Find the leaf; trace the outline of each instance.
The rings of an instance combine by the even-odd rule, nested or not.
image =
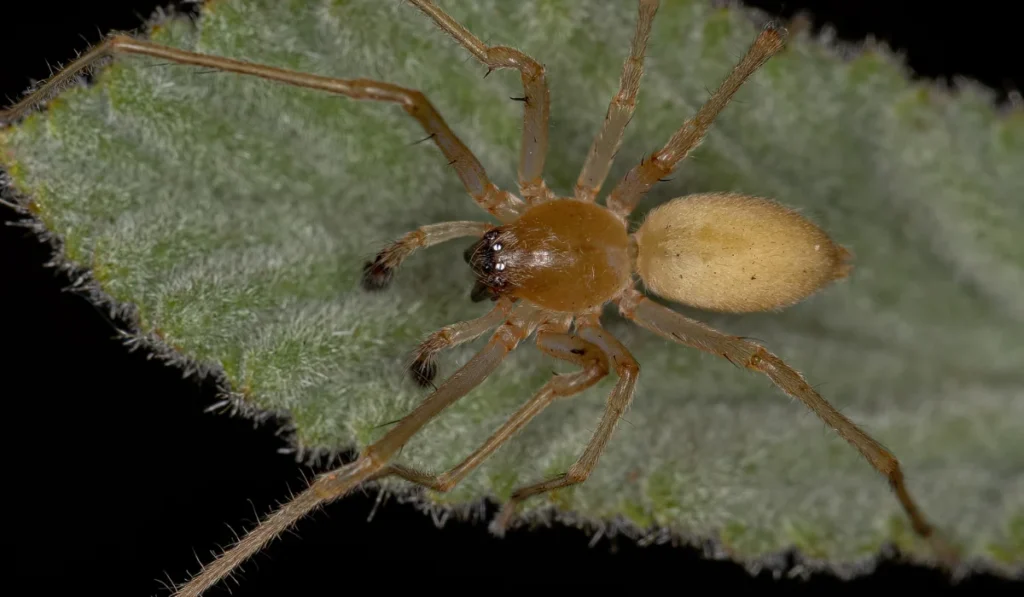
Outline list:
[[[424,335],[446,324],[477,317],[489,306],[468,301],[473,275],[460,258],[464,246],[444,245],[411,257],[387,294],[366,294],[357,286],[362,264],[388,241],[424,223],[483,218],[441,156],[402,110],[144,58],[123,57],[99,72],[97,84],[68,90],[43,111],[0,133],[3,163],[40,233],[60,240],[60,260],[82,271],[95,299],[126,311],[137,323],[131,338],[184,368],[220,375],[234,406],[254,416],[273,411],[291,416],[296,453],[303,459],[365,445],[425,396],[403,371],[406,357]],[[801,32],[740,93],[673,181],[657,186],[636,213],[690,192],[733,191],[776,198],[805,212],[857,255],[853,277],[784,312],[743,316],[694,314],[722,330],[761,339],[902,460],[911,492],[976,567],[1009,574],[1024,562],[1024,249],[1024,113],[996,111],[990,94],[970,84],[953,91],[911,83],[888,52],[867,49],[850,58]],[[866,569],[889,542],[916,560],[927,558],[882,477],[820,421],[755,374],[648,334],[609,311],[604,321],[641,362],[640,394],[588,482],[525,504],[526,518],[595,525],[607,532],[714,541],[719,554],[757,565],[775,565],[781,551],[795,546],[806,565],[846,574]],[[369,0],[288,2],[223,0],[205,5],[200,25],[169,19],[151,33],[158,42],[330,76],[376,78],[424,91],[501,186],[513,190],[522,112],[516,73],[485,71],[408,4]],[[442,4],[488,43],[515,45],[546,64],[552,89],[552,139],[546,179],[556,192],[568,193],[617,84],[636,16],[634,3],[534,1]],[[613,182],[695,111],[757,33],[750,13],[691,0],[665,1],[656,19],[639,104],[609,181]],[[516,486],[565,470],[591,435],[611,380],[578,397],[555,404],[452,492],[422,496],[423,501],[464,512],[485,496],[505,500]],[[407,465],[439,471],[458,463],[557,369],[527,343],[481,387],[433,421],[400,455]],[[441,374],[451,373],[481,345],[479,341],[447,357]]]

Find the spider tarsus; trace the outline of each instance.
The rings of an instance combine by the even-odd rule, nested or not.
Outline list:
[[[421,387],[433,386],[433,381],[436,377],[438,372],[438,367],[436,362],[432,360],[423,358],[417,358],[409,367],[409,371],[414,381]]]
[[[773,31],[779,34],[784,37],[787,35],[788,31],[786,27],[780,19],[769,19],[763,26],[763,30],[768,31]]]
[[[394,269],[384,264],[380,257],[372,261],[367,261],[363,268],[363,275],[361,279],[361,284],[364,290],[371,291],[380,291],[385,289],[389,286],[394,274]]]
[[[529,102],[528,97],[524,96],[520,96],[522,97],[510,97],[511,100],[526,103],[528,106]]]

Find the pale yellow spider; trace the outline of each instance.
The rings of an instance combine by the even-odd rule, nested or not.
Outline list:
[[[502,534],[522,499],[586,481],[633,397],[640,367],[626,348],[600,325],[601,307],[613,302],[623,316],[668,339],[724,357],[735,364],[766,374],[781,390],[801,401],[855,448],[887,479],[917,533],[930,540],[947,562],[956,557],[939,539],[909,494],[897,458],[828,403],[796,371],[756,343],[718,331],[649,300],[635,288],[637,278],[650,292],[672,301],[709,310],[739,313],[771,310],[793,305],[849,272],[849,253],[809,220],[771,200],[734,194],[707,193],[674,199],[652,211],[632,235],[626,219],[653,185],[668,174],[700,143],[716,117],[747,78],[784,46],[785,31],[767,25],[735,68],[701,108],[659,150],[646,157],[614,187],[603,206],[595,202],[636,105],[645,51],[659,1],[640,0],[636,30],[615,97],[587,156],[572,197],[554,196],[542,179],[548,139],[549,95],[544,66],[514,48],[488,46],[428,0],[409,0],[489,69],[515,68],[522,76],[524,116],[518,178],[520,197],[495,187],[472,152],[461,142],[422,93],[379,81],[335,79],[175,49],[114,35],[55,76],[30,97],[0,114],[0,124],[12,121],[97,59],[114,54],[142,54],[176,62],[243,74],[362,99],[397,103],[421,124],[452,165],[472,199],[501,222],[447,222],[423,226],[384,248],[364,269],[363,285],[368,291],[384,289],[403,260],[415,251],[463,236],[478,239],[465,255],[478,279],[473,299],[492,298],[496,306],[481,318],[444,327],[421,344],[410,367],[415,378],[426,385],[435,376],[437,353],[495,330],[486,346],[353,462],[317,478],[309,488],[279,509],[180,589],[179,595],[200,595],[305,514],[365,482],[393,475],[438,491],[448,491],[553,401],[584,391],[614,370],[619,380],[610,393],[604,415],[582,455],[564,474],[517,489],[491,527]],[[579,373],[554,376],[480,447],[452,470],[435,476],[390,463],[398,451],[429,421],[492,374],[510,352],[533,333],[539,350],[580,367]]]

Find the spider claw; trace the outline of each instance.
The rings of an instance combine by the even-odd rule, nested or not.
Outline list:
[[[383,290],[388,287],[394,274],[394,269],[383,264],[382,260],[379,257],[373,261],[369,261],[364,264],[363,271],[363,275],[361,279],[361,284],[364,290],[371,291],[378,291]]]
[[[409,366],[409,371],[414,381],[421,387],[433,386],[433,382],[438,372],[438,368],[436,362],[432,360],[422,359],[417,359]]]

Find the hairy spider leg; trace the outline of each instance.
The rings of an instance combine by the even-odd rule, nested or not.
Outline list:
[[[376,478],[394,475],[411,482],[439,492],[445,492],[452,489],[502,445],[524,427],[554,401],[575,395],[593,386],[608,374],[609,368],[607,355],[597,345],[567,333],[570,324],[566,321],[545,323],[536,330],[536,346],[546,354],[582,367],[581,371],[565,375],[556,374],[528,401],[522,406],[474,452],[453,468],[439,475],[433,475],[401,465],[393,464],[378,474]]]
[[[481,207],[503,221],[513,221],[518,215],[522,202],[510,193],[498,189],[490,180],[480,162],[449,127],[438,112],[422,92],[371,79],[339,79],[304,73],[233,59],[196,53],[134,39],[125,35],[112,35],[52,77],[37,90],[10,108],[0,112],[0,126],[12,122],[65,85],[81,72],[99,60],[120,54],[142,55],[164,59],[177,63],[198,66],[270,80],[293,86],[319,90],[360,100],[380,101],[396,103],[419,122],[454,168],[467,191]]]
[[[421,386],[430,385],[436,376],[438,369],[436,359],[437,354],[443,351],[473,340],[507,320],[512,311],[512,300],[501,297],[493,309],[483,316],[473,320],[447,325],[428,336],[412,354],[408,369],[414,380]]]
[[[680,161],[702,142],[714,121],[747,79],[774,55],[784,47],[786,33],[784,29],[771,24],[765,27],[727,78],[702,106],[695,116],[685,122],[662,149],[647,157],[629,171],[612,191],[607,201],[607,207],[622,218],[626,218],[654,184],[672,172]]]
[[[918,535],[927,540],[935,552],[946,565],[954,567],[958,559],[955,549],[937,534],[909,493],[904,481],[904,475],[896,457],[818,394],[807,382],[804,377],[762,346],[741,338],[727,335],[646,298],[643,294],[634,289],[626,292],[617,302],[621,314],[641,326],[669,340],[723,357],[733,363],[764,374],[781,390],[800,401],[851,445],[880,473],[885,476]]]
[[[565,473],[551,479],[516,489],[491,525],[491,531],[500,536],[508,526],[520,503],[530,497],[584,482],[595,468],[617,425],[633,398],[639,373],[639,365],[626,348],[611,334],[600,327],[599,316],[595,314],[576,318],[577,335],[595,345],[610,359],[609,365],[614,367],[619,379],[607,398],[605,411],[596,429],[580,457]]]
[[[519,98],[524,106],[524,111],[518,174],[518,182],[521,194],[528,203],[555,198],[548,189],[542,177],[548,148],[550,97],[544,66],[531,57],[514,48],[503,46],[489,46],[429,0],[409,0],[477,59],[488,68],[488,75],[492,70],[510,68],[520,71],[525,97]]]
[[[629,54],[623,65],[619,90],[610,103],[602,127],[593,142],[580,173],[575,188],[575,197],[580,200],[593,201],[599,193],[621,144],[625,130],[633,115],[643,73],[643,63],[654,18],[659,6],[659,0],[640,0],[638,4],[638,16]]]
[[[354,462],[318,476],[310,486],[292,500],[261,521],[259,525],[206,566],[174,594],[180,597],[196,597],[225,577],[274,538],[289,528],[309,512],[343,496],[354,488],[382,471],[401,448],[425,425],[449,406],[470,392],[492,373],[517,346],[521,341],[530,335],[543,320],[543,314],[534,307],[524,304],[516,307],[511,317],[494,332],[488,344],[378,440],[364,449]]]
[[[480,237],[495,226],[491,223],[467,221],[452,221],[423,226],[404,235],[381,250],[372,261],[368,261],[364,266],[361,281],[362,286],[365,290],[374,291],[385,289],[390,283],[396,271],[403,261],[416,251],[457,238],[466,237]]]

